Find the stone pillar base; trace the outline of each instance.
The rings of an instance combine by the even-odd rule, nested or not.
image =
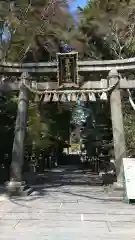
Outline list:
[[[120,182],[114,182],[113,185],[113,190],[122,191],[124,190],[124,187],[122,183]]]
[[[14,180],[11,181],[7,183],[6,182],[6,186],[7,194],[10,196],[22,196],[23,194],[24,184],[26,183],[22,182],[12,181]]]

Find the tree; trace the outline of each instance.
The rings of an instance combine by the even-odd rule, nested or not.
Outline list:
[[[37,61],[46,59],[47,60],[54,56],[58,49],[59,40],[63,38],[69,41],[72,29],[73,31],[74,23],[73,18],[69,12],[69,8],[67,2],[68,1],[56,0],[42,0],[38,1],[20,0],[16,0],[14,8],[10,12],[5,18],[7,22],[9,29],[11,33],[11,38],[8,45],[8,50],[6,54],[6,59],[10,61],[26,61],[26,55],[30,55],[27,57],[27,61]],[[47,54],[47,59],[46,58]]]
[[[122,51],[124,57],[129,56],[134,53],[133,51],[134,39],[131,40],[134,34],[133,18],[135,7],[135,1],[124,1],[115,0],[117,1],[112,0],[110,1],[94,0],[87,3],[84,9],[79,9],[79,14],[80,18],[79,27],[83,33],[87,38],[87,53],[86,57],[93,59],[115,59],[119,58],[120,51]],[[112,34],[115,30],[119,36],[119,40],[123,43],[123,39],[127,38],[126,44],[125,44],[124,48],[120,50],[120,45],[118,48],[118,43],[116,38],[116,34]],[[115,48],[117,44],[117,49]]]
[[[87,51],[85,54],[86,57],[92,59],[117,59],[133,57],[135,53],[135,1],[123,1],[115,0],[108,1],[98,0],[94,0],[88,2],[84,8],[79,10],[80,21],[78,27],[86,37],[87,41]],[[128,150],[134,151],[135,150],[133,146],[135,131],[134,122],[134,118],[133,113],[128,105],[129,105],[128,99],[128,95],[122,91],[122,101],[124,117],[124,122],[126,138],[127,146]],[[134,74],[131,76],[134,77]]]
[[[17,97],[15,94],[11,93],[7,94],[3,94],[0,97],[0,117],[1,121],[0,122],[0,133],[2,141],[1,140],[0,149],[0,167],[1,177],[0,181],[6,181],[8,177],[8,172],[11,161],[12,151],[12,147],[14,135],[14,124],[16,116],[17,102]]]
[[[63,38],[70,41],[71,31],[73,35],[74,21],[69,11],[66,1],[53,1],[53,5],[50,1],[31,1],[31,5],[28,1],[16,0],[14,5],[10,6],[10,11],[5,11],[3,15],[3,20],[6,24],[6,28],[10,33],[8,36],[8,40],[6,43],[5,60],[10,61],[48,61],[55,56],[55,54],[58,50],[59,40]],[[61,106],[57,106],[56,104],[50,104],[48,109],[39,110],[37,104],[33,100],[33,96],[30,96],[29,113],[29,117],[27,127],[27,136],[25,145],[26,151],[25,157],[27,161],[29,159],[28,152],[32,155],[32,151],[37,154],[42,151],[48,151],[49,146],[59,145],[67,139],[68,133],[68,127],[70,116],[70,112]],[[8,156],[7,162],[10,163],[11,159],[12,146],[16,113],[16,108],[12,108],[11,116],[14,116],[11,127],[7,129],[3,128],[3,124],[6,126],[8,125],[7,112],[11,108],[13,99],[15,99],[14,105],[17,106],[17,97],[13,93],[13,96],[9,98],[8,103],[2,102],[1,108],[7,110],[2,112],[3,123],[0,127],[1,137],[5,136],[3,143],[5,147],[2,145],[3,153],[1,150],[1,163],[7,166],[4,156]],[[6,5],[5,10],[9,9],[9,5]],[[8,136],[8,148],[6,143]],[[37,31],[33,31],[34,28]]]

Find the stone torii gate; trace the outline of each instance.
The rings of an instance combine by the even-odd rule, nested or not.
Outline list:
[[[97,93],[105,93],[109,92],[109,96],[111,112],[113,135],[115,159],[116,165],[117,181],[117,185],[122,187],[123,171],[122,158],[126,157],[126,149],[123,122],[120,89],[131,89],[135,88],[135,80],[129,79],[124,77],[134,72],[135,68],[135,58],[121,60],[99,61],[78,61],[78,54],[74,52],[66,54],[57,53],[57,62],[39,63],[25,63],[21,64],[17,63],[6,63],[4,62],[0,63],[1,78],[0,89],[1,92],[14,91],[19,90],[17,118],[16,119],[15,133],[13,145],[10,180],[8,184],[8,189],[18,189],[20,190],[22,182],[22,167],[24,159],[24,141],[27,121],[28,97],[28,90],[41,94],[45,98],[46,94],[61,96],[63,93],[67,95],[67,90],[70,90],[70,94],[81,94],[85,95],[85,100],[89,95],[89,101],[91,101],[90,94]],[[38,79],[38,76],[53,77],[54,81],[42,81],[44,82],[33,81],[33,77]],[[72,101],[74,101],[72,97]]]

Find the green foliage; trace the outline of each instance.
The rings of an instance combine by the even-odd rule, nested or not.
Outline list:
[[[5,60],[10,61],[20,61],[18,62],[27,61],[48,61],[54,58],[59,46],[59,40],[64,39],[69,41],[74,38],[74,20],[69,11],[67,1],[60,0],[54,0],[52,5],[49,0],[31,1],[31,5],[28,0],[17,0],[10,10],[10,5],[7,0],[6,5],[4,1],[0,2],[1,9],[0,10],[1,16],[5,23],[11,35],[11,39],[7,42],[4,42],[3,55],[5,56]],[[52,148],[56,147],[58,148],[62,146],[68,138],[69,130],[68,128],[70,119],[70,111],[63,106],[58,106],[55,104],[46,105],[46,108],[42,107],[42,110],[38,109],[38,105],[32,102],[32,97],[29,104],[28,115],[27,132],[25,144],[25,149],[26,151],[25,156],[26,160],[31,160],[31,155],[43,152],[48,152]],[[12,152],[12,148],[14,132],[14,128],[16,115],[17,99],[16,95],[12,94],[12,96],[8,96],[0,99],[1,119],[0,132],[3,139],[1,146],[1,165],[10,164]],[[45,45],[46,41],[48,45]]]
[[[12,147],[14,135],[14,128],[16,116],[16,110],[17,106],[16,97],[14,94],[10,93],[10,94],[1,95],[0,98],[0,134],[1,138],[0,151],[0,176],[1,174],[0,182],[3,177],[4,182],[5,181],[7,181],[8,177],[8,171],[12,156]],[[4,169],[7,171],[3,172],[3,170]]]
[[[87,2],[89,3],[83,9],[79,9],[80,20],[79,27],[83,33],[87,38],[88,47],[86,51],[87,56],[92,59],[99,59],[97,58],[106,59],[113,59],[129,57],[133,56],[134,52],[134,44],[135,40],[134,35],[135,27],[134,23],[135,1],[123,1],[115,0],[110,1],[95,0]]]
[[[42,121],[41,122],[41,117],[36,105],[31,102],[29,103],[28,114],[28,119],[27,136],[27,143],[29,143],[33,145],[36,148],[46,149],[49,143],[48,135],[48,127],[46,123]]]
[[[87,47],[84,54],[85,58],[96,59],[116,59],[134,57],[135,51],[135,1],[128,1],[110,0],[112,1],[104,0],[90,0],[83,9],[78,9],[80,19],[78,27],[81,32],[86,36]],[[134,140],[135,136],[134,113],[131,107],[127,97],[126,105],[124,100],[122,100],[123,107],[124,121],[126,140],[128,152],[134,152],[135,150]],[[134,74],[132,77],[135,78]]]
[[[28,117],[27,138],[27,145],[32,144],[34,148],[41,150],[47,151],[50,148],[57,145],[57,146],[63,142],[63,143],[68,140],[69,134],[69,128],[68,128],[70,121],[70,111],[62,106],[58,106],[57,104],[53,103],[51,103],[45,106],[46,107],[42,106],[42,109],[39,110],[37,106],[31,102],[29,105],[28,113]]]
[[[55,55],[58,50],[59,40],[64,39],[70,42],[73,47],[79,52],[79,57],[83,59],[113,59],[124,58],[134,56],[135,50],[135,1],[103,0],[90,0],[83,9],[79,8],[78,11],[79,20],[77,26],[71,15],[66,1],[60,0],[55,0],[53,4],[48,4],[49,0],[31,1],[30,6],[28,0],[17,0],[15,5],[9,12],[9,5],[8,1],[0,1],[1,17],[6,23],[11,34],[11,38],[9,42],[3,44],[7,61],[49,61],[55,58]],[[29,105],[26,144],[25,143],[26,150],[32,153],[31,149],[35,152],[45,151],[46,153],[51,148],[58,148],[69,139],[69,127],[71,116],[71,108],[62,104],[49,103],[39,109],[37,105],[31,99]],[[2,138],[0,149],[1,155],[1,164],[9,165],[11,158],[17,102],[17,98],[15,94],[11,94],[0,98],[0,116],[1,120],[0,127],[0,131]],[[129,103],[123,102],[124,123],[128,150],[134,150],[135,133],[134,114],[130,107]],[[80,112],[75,112],[74,117],[78,120]],[[99,131],[93,133],[99,137]],[[4,160],[8,157],[8,161]],[[102,119],[97,117],[97,119]]]
[[[9,25],[9,29],[12,35],[8,45],[8,50],[6,53],[6,59],[9,61],[26,61],[26,57],[28,61],[36,61],[49,60],[53,57],[58,50],[58,43],[60,39],[64,39],[69,40],[74,28],[74,21],[69,11],[67,1],[59,0],[55,0],[51,1],[47,0],[33,1],[23,0],[16,0],[13,10],[6,14],[5,18]],[[45,58],[47,54],[48,59]],[[47,45],[44,44],[47,42]]]
[[[128,96],[124,97],[123,96],[122,106],[123,108],[124,122],[125,136],[126,140],[127,152],[130,156],[131,153],[131,155],[135,153],[135,147],[134,143],[135,139],[135,126],[134,115],[134,111],[131,106],[127,97]]]

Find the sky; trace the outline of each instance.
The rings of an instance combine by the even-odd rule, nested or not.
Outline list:
[[[87,0],[73,0],[73,2],[71,4],[71,11],[77,10],[76,9],[78,5],[82,7],[86,4]]]

